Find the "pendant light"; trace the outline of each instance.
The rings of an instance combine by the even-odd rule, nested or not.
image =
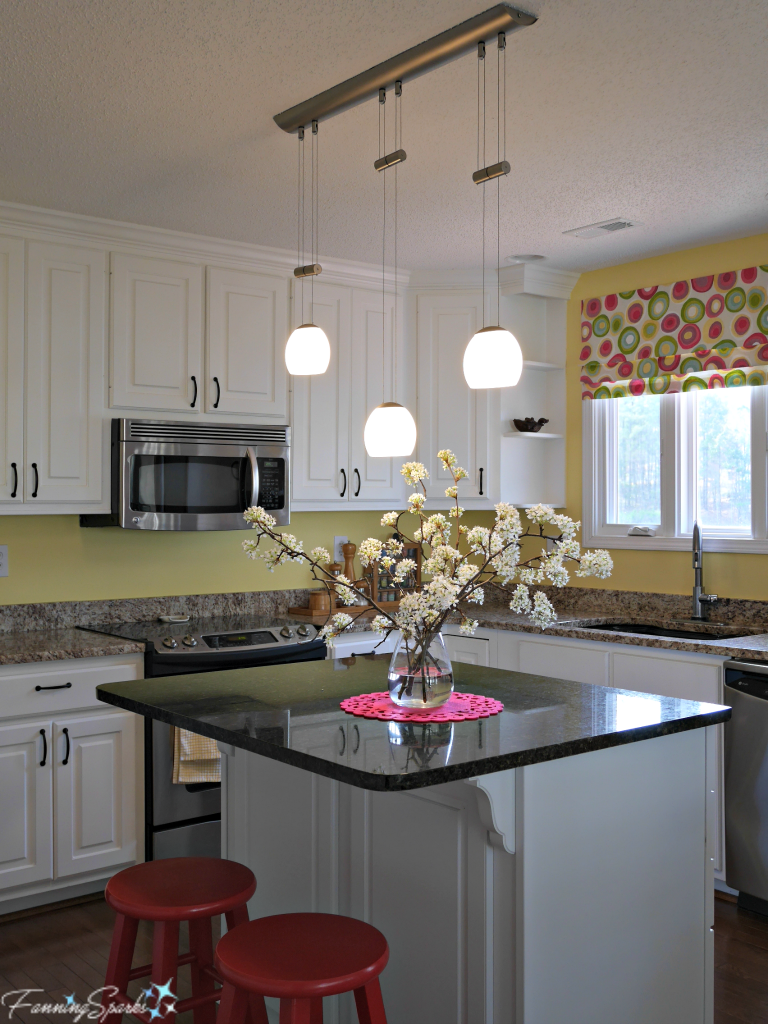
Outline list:
[[[497,58],[497,163],[486,167],[485,126],[486,119],[485,86],[485,42],[478,43],[478,104],[477,163],[481,163],[480,156],[481,108],[482,119],[482,168],[473,173],[473,181],[483,187],[482,205],[483,213],[482,229],[483,247],[483,328],[475,333],[468,343],[463,360],[463,371],[468,386],[473,389],[510,387],[518,384],[523,368],[523,358],[520,346],[513,334],[500,326],[500,283],[499,279],[500,251],[500,177],[509,173],[510,166],[506,159],[506,39],[505,32],[499,32]],[[497,325],[485,327],[485,250],[486,184],[494,178],[497,184]],[[501,143],[502,120],[501,115],[502,70],[501,64],[501,53],[504,52],[503,77],[504,105],[504,152],[502,160]],[[481,97],[481,66],[482,70],[482,102]]]
[[[384,399],[385,337],[386,315],[385,292],[386,280],[386,169],[394,167],[394,256],[395,300],[392,336],[393,352],[393,397],[396,397],[397,375],[397,314],[398,294],[397,271],[397,166],[406,159],[406,152],[401,148],[402,122],[401,103],[402,83],[398,80],[395,84],[395,151],[386,155],[386,124],[385,113],[386,91],[383,87],[379,91],[379,159],[374,162],[375,170],[382,172],[384,201],[383,209],[382,264],[382,399]],[[369,414],[364,431],[364,442],[367,454],[371,457],[406,457],[412,454],[416,443],[416,424],[409,410],[395,401],[383,402]]]
[[[294,276],[301,281],[301,296],[302,320],[304,316],[304,282],[307,277],[311,278],[310,319],[293,330],[287,341],[285,352],[285,361],[288,372],[293,375],[315,375],[325,373],[329,365],[331,352],[328,339],[323,329],[313,323],[314,311],[314,279],[323,269],[317,262],[317,228],[319,200],[319,154],[318,121],[312,120],[311,184],[310,216],[311,220],[311,262],[303,266],[304,256],[305,195],[304,127],[299,128],[298,135],[299,148],[298,169],[298,220],[297,261],[299,265],[294,270]]]

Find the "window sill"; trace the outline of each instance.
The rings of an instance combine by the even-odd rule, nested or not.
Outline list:
[[[654,550],[691,551],[692,541],[691,537],[679,537],[675,538],[655,536],[651,537],[635,536],[595,536],[584,531],[582,542],[584,548],[602,548],[610,550]],[[768,554],[768,538],[735,538],[713,537],[705,535],[703,539],[705,554],[712,552],[731,553]]]

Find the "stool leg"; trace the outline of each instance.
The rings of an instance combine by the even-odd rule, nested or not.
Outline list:
[[[225,981],[223,987],[219,1011],[216,1024],[241,1024],[245,1021],[249,1006],[248,994],[243,990],[237,988]]]
[[[153,955],[151,979],[152,983],[161,986],[170,981],[171,991],[176,995],[178,966],[179,921],[156,921],[154,925],[153,946]],[[176,1013],[169,1012],[163,1015],[163,1024],[175,1024]]]
[[[312,1024],[311,1009],[311,1004],[313,1000],[305,999],[282,998],[280,1002],[280,1009],[279,1024]]]
[[[248,922],[249,918],[247,905],[243,904],[226,913],[225,916],[228,932],[238,925]]]
[[[123,1001],[111,992],[112,988],[125,993],[128,983],[139,920],[117,913],[115,922],[106,975],[104,990],[102,994],[102,1006],[107,1012],[114,1002],[119,1003]]]
[[[310,1024],[323,1024],[323,1005],[322,998],[314,998],[310,1000]]]
[[[213,993],[215,989],[214,978],[203,969],[213,965],[212,923],[210,918],[192,920],[188,921],[190,950],[196,958],[191,965],[191,982],[192,996],[196,997]],[[216,1024],[216,1005],[212,1002],[195,1008],[193,1012],[194,1024]]]
[[[374,979],[362,988],[354,990],[354,994],[359,1024],[387,1024],[385,1012],[378,977]]]
[[[245,1019],[247,1024],[269,1024],[269,1020],[263,995],[254,993],[249,993],[248,998],[248,1011]],[[322,1024],[322,1018],[319,1023]]]

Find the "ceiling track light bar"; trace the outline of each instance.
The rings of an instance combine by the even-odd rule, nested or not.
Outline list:
[[[320,121],[342,112],[377,95],[380,89],[393,86],[395,82],[411,80],[464,55],[476,48],[478,43],[500,32],[507,33],[535,24],[536,17],[505,4],[498,4],[488,10],[401,53],[335,86],[276,115],[273,120],[284,132],[293,133],[314,121]]]

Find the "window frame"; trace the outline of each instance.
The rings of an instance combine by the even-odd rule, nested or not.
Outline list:
[[[652,536],[628,536],[632,524],[607,524],[610,490],[616,487],[612,475],[615,458],[617,403],[634,399],[628,398],[584,401],[582,405],[583,539],[584,546],[636,550],[690,550],[695,502],[695,463],[696,403],[688,400],[691,394],[660,395],[661,524],[650,524],[657,532]],[[708,551],[768,553],[768,387],[751,387],[751,531],[749,535],[708,528],[704,532]]]

